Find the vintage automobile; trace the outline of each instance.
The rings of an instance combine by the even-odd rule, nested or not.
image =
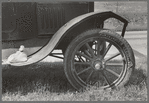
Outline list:
[[[24,66],[39,62],[49,55],[55,57],[64,59],[64,71],[68,80],[74,88],[79,89],[88,87],[92,86],[96,86],[102,89],[113,88],[124,86],[128,81],[134,69],[135,65],[134,53],[131,47],[125,39],[123,38],[125,33],[128,22],[125,18],[111,11],[103,11],[105,12],[98,11],[94,12],[94,2],[39,2],[3,2],[2,5],[2,60],[6,60],[11,54],[17,51],[20,45],[24,45],[25,49],[24,51],[27,55],[27,61],[21,62],[13,62],[8,65],[15,66]],[[123,24],[123,27],[120,34],[118,34],[113,30],[104,27],[105,21],[111,18],[113,18],[119,21]],[[62,53],[54,53],[53,50],[62,50]],[[58,55],[64,55],[62,57]]]

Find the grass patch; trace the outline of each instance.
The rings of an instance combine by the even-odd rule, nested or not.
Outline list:
[[[143,60],[143,58],[136,61],[136,68],[129,81],[125,86],[119,89],[109,90],[100,90],[97,88],[93,88],[87,89],[82,92],[83,91],[76,91],[69,83],[66,77],[65,76],[63,69],[63,63],[61,62],[56,62],[52,63],[48,62],[40,62],[36,64],[30,66],[20,67],[13,67],[5,65],[3,65],[2,76],[2,100],[5,101],[147,101],[147,93],[146,82],[142,80],[148,76],[145,74],[147,69],[147,62],[145,58]]]
[[[14,100],[12,101],[146,101],[147,96],[146,92],[147,88],[146,90],[145,86],[141,89],[140,89],[136,86],[130,86],[127,88],[123,88],[119,90],[114,90],[110,91],[110,90],[105,91],[97,90],[93,89],[87,90],[86,91],[81,93],[82,92],[74,92],[60,93],[52,93],[48,91],[46,91],[43,93],[39,92],[29,93],[26,95],[22,95],[19,93],[15,95],[11,95],[7,93],[5,94],[4,95],[2,99],[5,100],[10,101]]]
[[[3,78],[2,82],[3,84],[3,88],[2,93],[4,93],[9,92],[14,93],[17,91],[18,91],[23,94],[30,93],[28,92],[33,92],[38,90],[41,89],[44,91],[49,90],[47,91],[56,92],[64,92],[64,91],[73,89],[67,80],[67,79],[65,76],[63,69],[63,64],[58,62],[59,63],[53,63],[41,62],[30,66],[18,67],[11,67],[7,66],[3,67],[3,75],[2,73]]]

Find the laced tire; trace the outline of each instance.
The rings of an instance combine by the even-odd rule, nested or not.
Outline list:
[[[72,86],[78,90],[84,88],[92,86],[98,87],[99,89],[103,89],[119,87],[124,86],[127,82],[128,81],[135,66],[135,62],[134,55],[132,48],[124,38],[118,34],[110,30],[92,29],[94,30],[89,30],[81,34],[74,39],[70,44],[67,49],[65,53],[64,64],[64,68],[66,76],[69,81],[72,85]]]

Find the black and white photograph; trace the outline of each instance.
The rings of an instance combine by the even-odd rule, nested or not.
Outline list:
[[[1,44],[1,86],[2,101],[148,101],[148,82],[147,78],[148,73],[147,66],[147,26],[148,18],[147,16],[148,12],[147,8],[148,4],[147,0],[114,0],[116,1],[106,0],[87,1],[61,0],[17,0],[3,0],[1,3],[1,34],[0,38]]]

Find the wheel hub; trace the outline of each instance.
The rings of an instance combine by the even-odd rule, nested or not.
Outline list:
[[[95,65],[95,69],[99,70],[101,68],[101,64],[100,63],[96,63]]]
[[[93,64],[95,70],[101,70],[102,68],[102,62],[100,61],[95,61]]]

